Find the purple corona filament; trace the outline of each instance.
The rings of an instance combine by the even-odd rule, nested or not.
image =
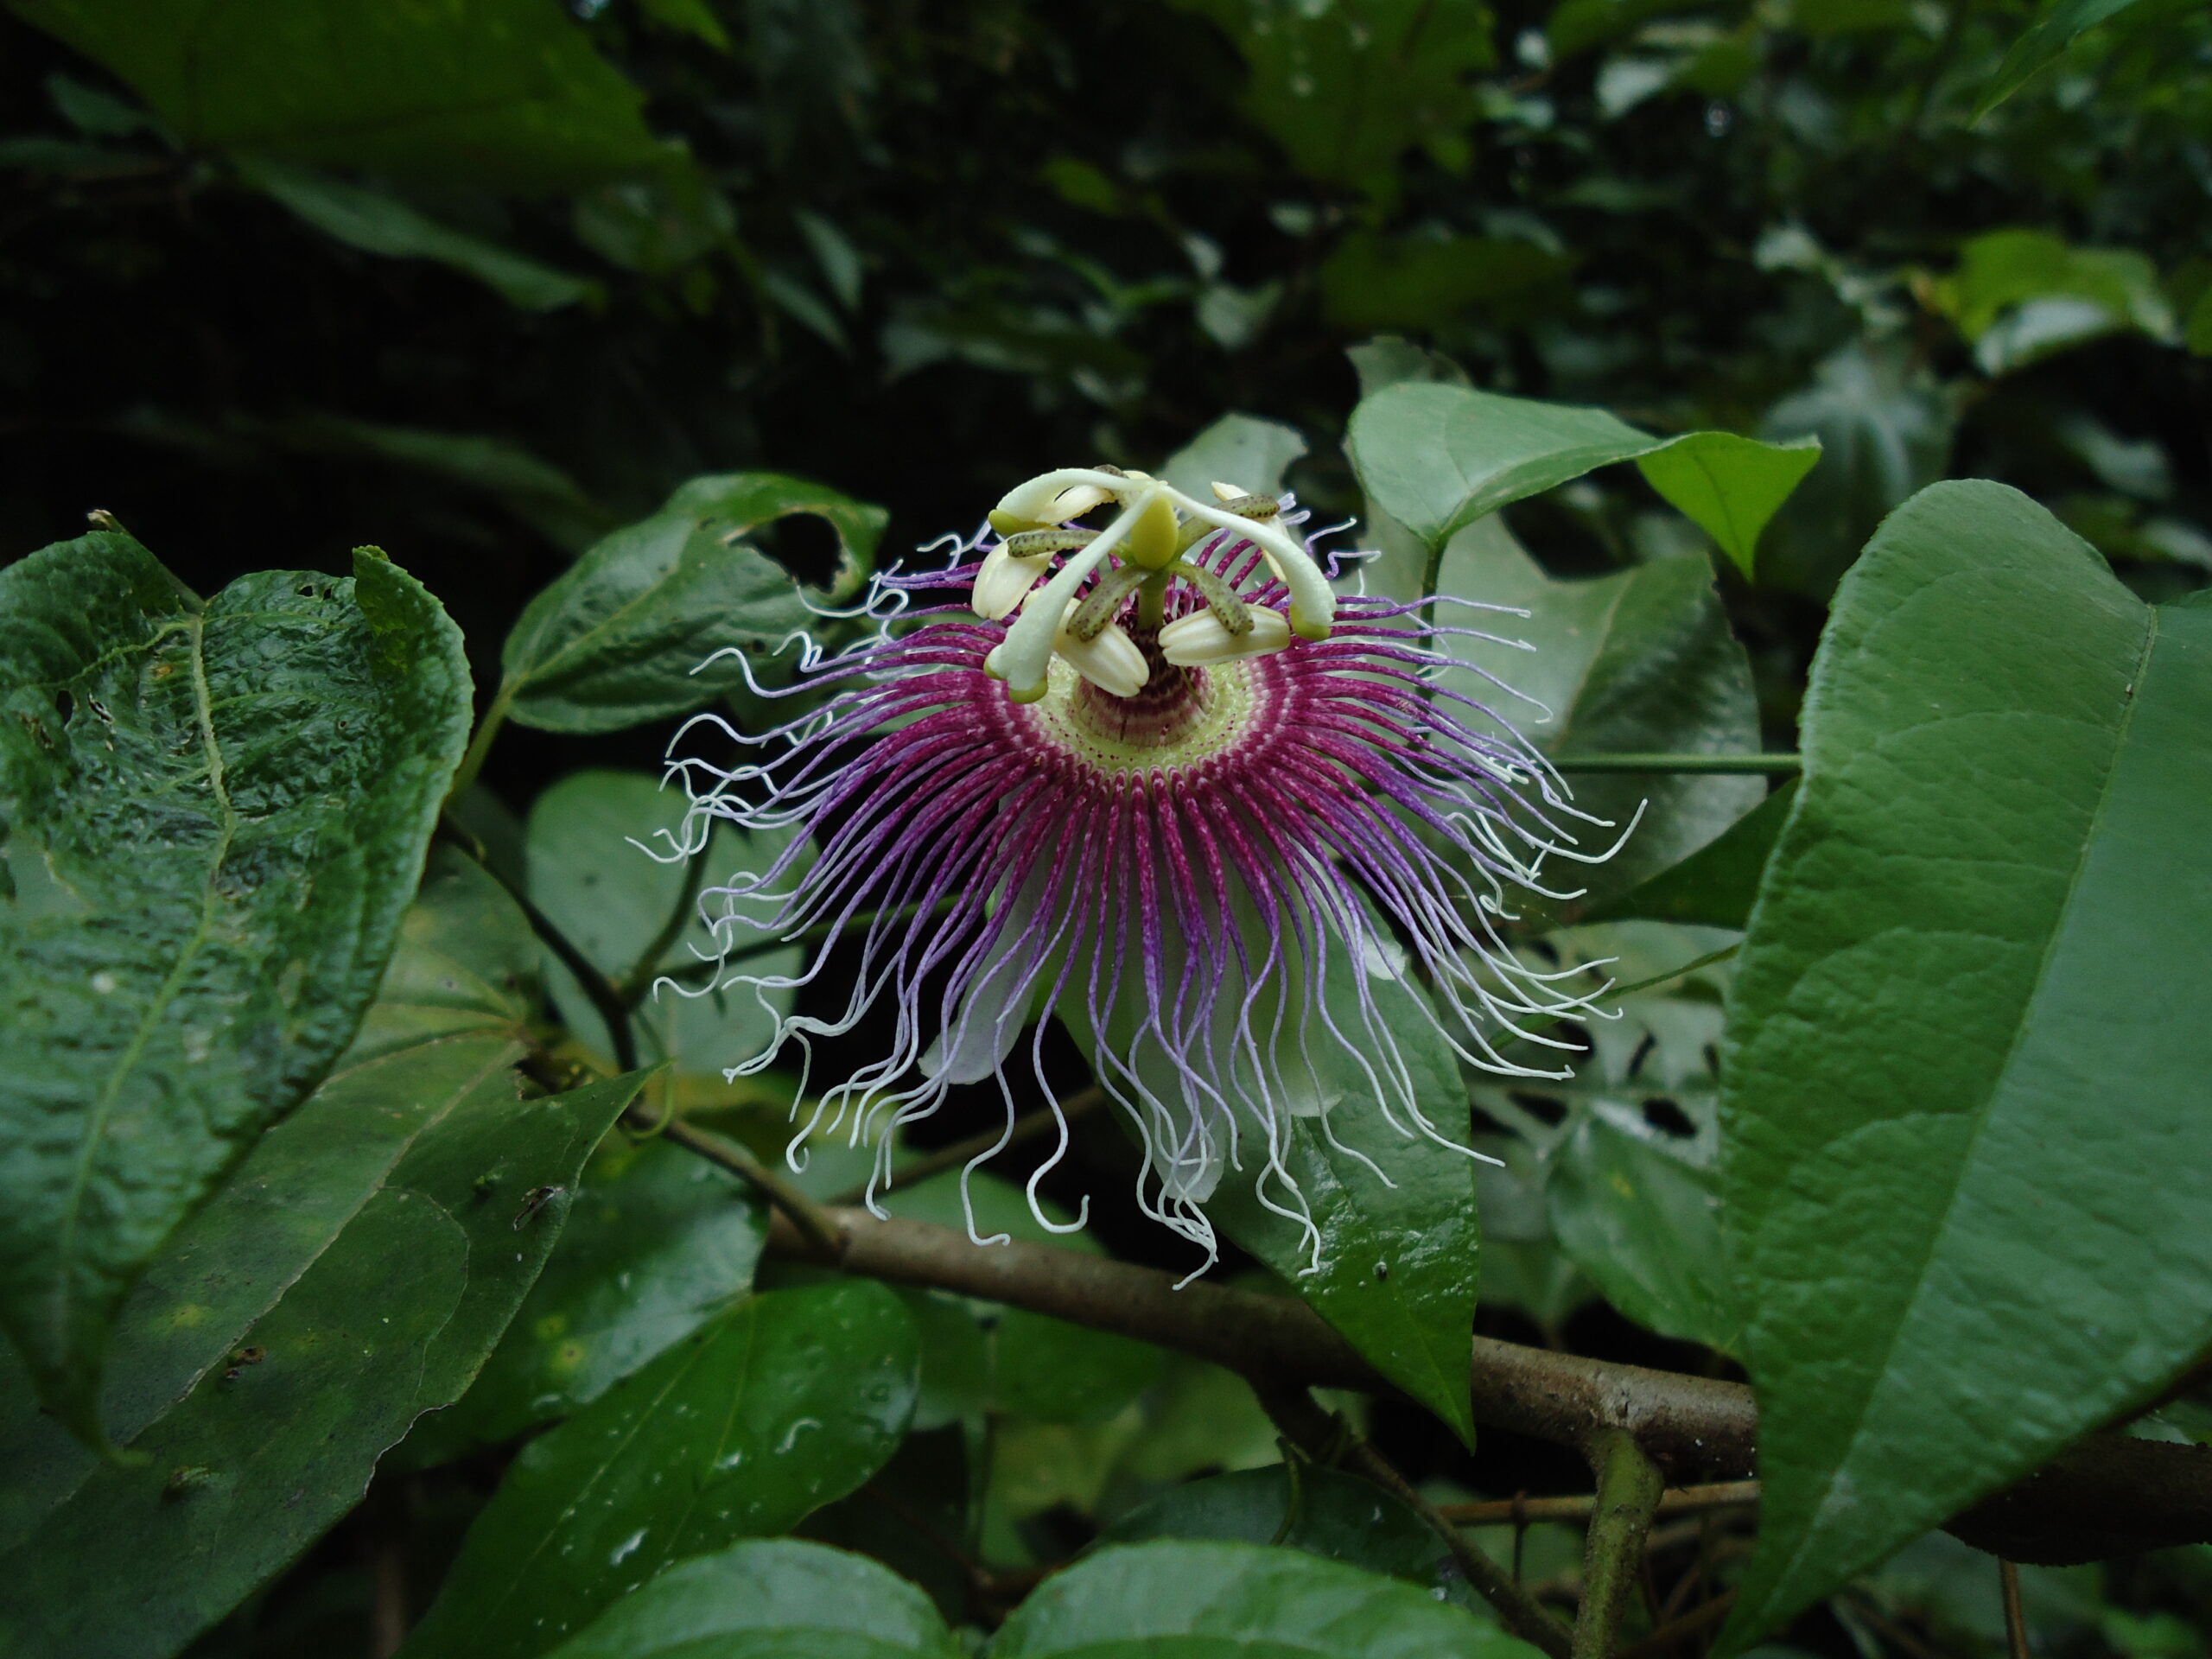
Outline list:
[[[726,951],[756,937],[823,929],[830,940],[797,977],[728,971],[719,985],[779,991],[810,982],[838,939],[857,935],[860,971],[842,1014],[784,1017],[772,1043],[727,1075],[759,1071],[790,1045],[841,1037],[886,998],[896,1014],[889,1048],[818,1095],[791,1149],[796,1168],[810,1135],[836,1132],[877,1148],[874,1190],[889,1173],[895,1127],[933,1114],[952,1086],[996,1078],[1014,1123],[1007,1068],[1022,1048],[1047,1100],[1040,1027],[1057,1010],[1146,1149],[1137,1195],[1147,1211],[1213,1255],[1214,1233],[1201,1207],[1228,1169],[1247,1172],[1262,1204],[1305,1224],[1317,1264],[1320,1239],[1283,1157],[1297,1118],[1334,1141],[1323,1076],[1353,1071],[1399,1133],[1459,1144],[1425,1112],[1375,993],[1387,980],[1419,980],[1414,999],[1466,1063],[1503,1075],[1557,1077],[1503,1058],[1505,1039],[1571,1046],[1518,1026],[1589,1007],[1509,950],[1497,928],[1513,889],[1539,893],[1548,857],[1582,861],[1568,823],[1588,826],[1554,771],[1486,702],[1437,682],[1449,636],[1497,637],[1428,620],[1421,607],[1338,594],[1277,502],[1215,486],[1225,509],[1131,474],[1051,474],[1006,498],[990,533],[957,545],[947,568],[879,575],[862,611],[874,632],[834,657],[808,649],[799,683],[830,693],[813,712],[758,737],[700,718],[766,758],[729,768],[678,760],[695,804],[672,858],[704,845],[712,819],[794,835],[772,868],[707,892],[702,905]],[[1123,511],[1103,533],[1069,523],[1112,499]],[[1029,1195],[1070,1146],[1064,1119],[1058,1148],[1028,1183]]]

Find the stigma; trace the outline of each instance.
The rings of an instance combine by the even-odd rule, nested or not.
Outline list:
[[[971,606],[985,620],[1014,619],[982,664],[1017,703],[1043,698],[1056,661],[1113,697],[1135,697],[1147,684],[1148,647],[1171,665],[1197,667],[1236,662],[1287,650],[1294,639],[1325,640],[1335,620],[1336,596],[1313,556],[1282,524],[1281,504],[1274,498],[1217,481],[1207,503],[1147,474],[1103,467],[1049,471],[1008,491],[988,517],[1001,538],[988,552],[975,579]],[[1199,545],[1211,541],[1214,548],[1249,544],[1287,602],[1284,609],[1238,589]],[[1110,504],[1118,511],[1102,529],[1076,522]]]

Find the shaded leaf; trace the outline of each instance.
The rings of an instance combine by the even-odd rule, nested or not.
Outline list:
[[[1324,308],[1328,321],[1347,330],[1433,327],[1452,321],[1475,308],[1511,302],[1554,287],[1572,267],[1573,258],[1519,238],[1460,237],[1440,240],[1415,237],[1387,237],[1364,230],[1346,236],[1320,267]]]
[[[180,1276],[223,1290],[231,1276],[292,1271],[222,1363],[210,1365],[132,1441],[133,1464],[100,1464],[40,1522],[29,1540],[0,1560],[0,1642],[18,1651],[65,1653],[92,1659],[166,1656],[224,1614],[359,1502],[378,1459],[420,1414],[458,1395],[509,1320],[552,1247],[583,1159],[635,1093],[643,1074],[589,1085],[550,1099],[522,1101],[503,1065],[474,1080],[458,1099],[435,1090],[397,1096],[404,1116],[428,1122],[311,1255],[264,1258],[256,1224],[275,1192],[234,1207],[231,1224]],[[130,1594],[113,1593],[117,1560],[130,1562]],[[197,1305],[178,1299],[171,1317],[189,1318]]]
[[[2056,0],[2048,14],[2016,41],[1977,99],[1973,114],[1975,120],[2007,99],[2046,67],[2056,61],[2081,34],[2132,6],[2135,0]]]
[[[2195,1007],[2212,937],[2212,874],[2195,828],[2212,755],[2212,609],[2201,596],[2152,610],[2115,581],[2095,554],[2025,497],[1992,483],[1934,486],[1889,520],[1839,591],[1804,715],[1806,775],[1762,889],[1733,991],[1724,1106],[1726,1217],[1751,1319],[1748,1356],[1761,1402],[1762,1538],[1732,1632],[1737,1642],[1773,1627],[1850,1575],[2147,1396],[2212,1343],[2212,1123],[2202,1108],[2212,1034]]]
[[[0,900],[0,1027],[10,1062],[0,1081],[0,1309],[44,1399],[81,1435],[97,1436],[97,1382],[115,1311],[163,1241],[274,1122],[314,1088],[352,1037],[382,977],[467,727],[470,684],[458,632],[428,592],[372,549],[355,553],[353,579],[272,571],[241,578],[208,603],[189,594],[128,535],[103,531],[31,555],[0,574],[0,810],[12,898]]]
[[[1778,838],[1797,785],[1791,778],[1705,847],[1618,897],[1586,912],[1584,919],[1597,922],[1638,918],[1741,930],[1746,927],[1763,873]]]
[[[1308,452],[1305,438],[1290,426],[1241,414],[1229,414],[1216,421],[1167,460],[1157,474],[1173,486],[1205,502],[1214,499],[1210,483],[1219,480],[1253,493],[1273,495],[1281,490],[1283,475],[1289,466]]]
[[[766,1235],[766,1219],[759,1200],[733,1176],[663,1141],[605,1145],[582,1173],[561,1243],[466,1397],[428,1422],[408,1446],[421,1464],[475,1445],[508,1440],[536,1424],[574,1414],[747,1293]]]
[[[1975,349],[1976,362],[1988,375],[2004,374],[2069,346],[2119,330],[2132,329],[2169,341],[2177,336],[2177,322],[2152,260],[2133,250],[2080,248],[2048,232],[2009,228],[1984,233],[1964,243],[1957,270],[1931,285],[1932,303],[1954,319]]]
[[[1720,433],[1694,433],[1670,439],[1653,438],[1602,410],[1515,398],[1443,383],[1400,382],[1364,398],[1352,416],[1346,445],[1364,489],[1376,505],[1433,548],[1495,510],[1611,463],[1637,459],[1653,486],[1745,567],[1764,525],[1810,465],[1802,443],[1782,446]]]
[[[1310,1208],[1313,1231],[1262,1204],[1256,1166],[1229,1173],[1206,1205],[1207,1214],[1242,1246],[1281,1276],[1382,1372],[1472,1444],[1467,1372],[1478,1278],[1479,1236],[1474,1212],[1474,1159],[1465,1151],[1401,1128],[1386,1116],[1375,1078],[1336,1042],[1316,1042],[1310,1052],[1327,1118],[1292,1116],[1281,1161]],[[1366,986],[1423,1112],[1447,1135],[1464,1134],[1465,1094],[1456,1057],[1419,989],[1402,978],[1376,976]],[[1325,996],[1339,1030],[1364,1030],[1351,965],[1334,952]]]
[[[1464,167],[1471,158],[1467,136],[1480,106],[1469,74],[1495,63],[1489,11],[1477,0],[1344,0],[1320,8],[1288,0],[1175,0],[1217,24],[1247,60],[1251,73],[1238,103],[1244,114],[1282,146],[1295,168],[1313,179],[1389,194],[1395,190],[1392,168],[1405,149],[1421,143],[1448,167]]]
[[[792,576],[744,539],[747,533],[794,513],[819,517],[836,533],[842,563],[831,597],[850,592],[887,521],[884,512],[823,487],[770,473],[699,477],[679,487],[658,512],[601,540],[525,608],[503,647],[501,702],[522,724],[566,733],[603,732],[691,710],[746,683],[738,653],[767,657],[816,621]]]
[[[992,1659],[1100,1659],[1141,1652],[1154,1659],[1230,1659],[1298,1654],[1321,1659],[1525,1659],[1536,1649],[1411,1585],[1295,1551],[1240,1543],[1160,1541],[1103,1549],[1051,1578],[1014,1612],[992,1644]]]
[[[556,1652],[561,1659],[961,1659],[963,1651],[926,1595],[900,1577],[868,1558],[796,1539],[757,1540],[677,1564],[614,1605]]]
[[[895,1452],[915,1402],[915,1338],[904,1307],[892,1291],[868,1281],[847,1281],[759,1296],[697,1332],[524,1450],[467,1537],[438,1600],[403,1649],[409,1658],[522,1659],[550,1651],[673,1560],[790,1528],[810,1511],[858,1488]]]
[[[1434,1530],[1397,1498],[1369,1482],[1318,1465],[1300,1467],[1294,1482],[1287,1467],[1280,1465],[1220,1475],[1179,1486],[1121,1517],[1100,1533],[1101,1544],[1132,1544],[1160,1538],[1280,1545],[1433,1589],[1470,1593]]]
[[[534,190],[585,183],[662,164],[669,156],[642,124],[639,93],[596,54],[582,31],[555,7],[519,0],[362,8],[346,0],[259,0],[245,5],[200,0],[149,10],[127,0],[16,0],[15,11],[117,73],[188,143],[451,182],[457,176],[496,187]]]
[[[584,956],[617,983],[626,982],[674,915],[688,888],[684,862],[661,862],[635,842],[644,842],[665,856],[671,844],[658,832],[677,832],[689,811],[689,796],[643,773],[594,770],[571,774],[543,791],[531,805],[526,832],[527,886],[533,900]],[[793,993],[743,988],[694,996],[664,987],[639,1002],[632,1018],[644,1054],[672,1060],[678,1076],[719,1078],[721,1069],[750,1059],[766,1046]],[[702,886],[711,887],[766,869],[782,847],[780,833],[744,833],[718,823],[706,852]],[[546,984],[563,1018],[581,1040],[603,1056],[613,1052],[605,1024],[571,974],[548,951],[543,965]],[[696,893],[686,921],[645,972],[680,975],[693,991],[704,985],[700,966],[716,954],[715,937],[698,918]],[[796,975],[804,953],[790,946],[747,955],[741,971],[766,975]],[[733,925],[728,941],[737,951],[773,943],[773,935]],[[766,919],[771,906],[734,906]]]
[[[1465,625],[1533,646],[1533,652],[1471,637],[1449,639],[1449,654],[1510,685],[1521,696],[1509,699],[1478,671],[1447,672],[1441,683],[1472,697],[1554,759],[1581,753],[1745,753],[1758,749],[1758,724],[1748,663],[1719,603],[1708,560],[1698,555],[1658,559],[1610,577],[1556,582],[1541,570],[1494,516],[1457,534],[1446,550],[1438,582],[1441,593],[1529,611],[1528,618],[1465,612]],[[1586,895],[1563,907],[1567,916],[1604,903],[1708,844],[1759,803],[1764,785],[1756,778],[1681,774],[1570,774],[1575,807],[1599,823],[1567,822],[1586,856],[1610,848],[1643,808],[1643,816],[1618,852],[1602,865],[1551,865],[1547,875],[1560,890]]]
[[[352,247],[383,257],[434,260],[481,281],[522,310],[543,312],[572,304],[594,292],[593,284],[440,223],[387,193],[344,183],[304,168],[274,162],[249,160],[240,163],[241,176],[310,225]]]

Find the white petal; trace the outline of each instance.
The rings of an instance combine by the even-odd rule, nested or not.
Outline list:
[[[1158,637],[1162,653],[1169,663],[1186,666],[1226,663],[1272,653],[1284,649],[1290,641],[1290,624],[1281,613],[1264,605],[1249,607],[1254,627],[1243,636],[1231,634],[1211,609],[1192,613],[1165,625]]]
[[[1240,499],[1250,493],[1238,486],[1218,480],[1212,480],[1210,485],[1211,490],[1219,500],[1224,503]]]
[[[1149,677],[1149,668],[1141,652],[1117,624],[1109,624],[1090,641],[1080,641],[1063,626],[1056,640],[1056,652],[1090,681],[1117,697],[1133,697],[1142,690]]]
[[[976,616],[995,620],[1011,613],[1051,567],[1050,554],[1016,558],[1002,543],[988,554],[976,580],[970,602]]]

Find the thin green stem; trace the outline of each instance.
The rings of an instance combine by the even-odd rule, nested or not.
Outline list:
[[[658,976],[658,965],[685,930],[702,883],[710,842],[703,845],[687,860],[682,890],[661,930],[639,954],[630,970],[614,982],[626,1008],[634,1009],[648,993]]]
[[[1622,753],[1553,756],[1552,765],[1561,772],[1645,772],[1692,774],[1745,774],[1795,775],[1802,771],[1802,757],[1795,753],[1780,753],[1703,754],[1675,753]]]
[[[514,899],[532,931],[577,981],[584,993],[607,1027],[617,1073],[626,1073],[638,1067],[637,1045],[630,1010],[620,992],[521,888],[506,878],[486,857],[480,842],[450,819],[441,817],[439,831],[469,855]]]
[[[1663,1476],[1630,1433],[1617,1427],[1604,1427],[1592,1435],[1587,1453],[1598,1482],[1596,1498],[1586,1536],[1582,1596],[1572,1643],[1572,1659],[1612,1659],[1629,1596],[1639,1580],[1646,1537],[1664,1488]]]
[[[460,762],[445,798],[448,804],[458,799],[477,779],[493,743],[505,722],[515,700],[514,688],[503,684],[486,710]]]
[[[1171,569],[1146,580],[1138,589],[1138,609],[1137,620],[1140,629],[1154,632],[1165,624],[1165,600],[1170,576],[1175,572]]]
[[[626,1116],[626,1125],[640,1135],[657,1135],[734,1174],[756,1190],[785,1217],[822,1258],[834,1265],[842,1260],[845,1247],[844,1235],[835,1217],[779,1172],[765,1164],[739,1143],[675,1117],[672,1111],[656,1120],[634,1109]]]

